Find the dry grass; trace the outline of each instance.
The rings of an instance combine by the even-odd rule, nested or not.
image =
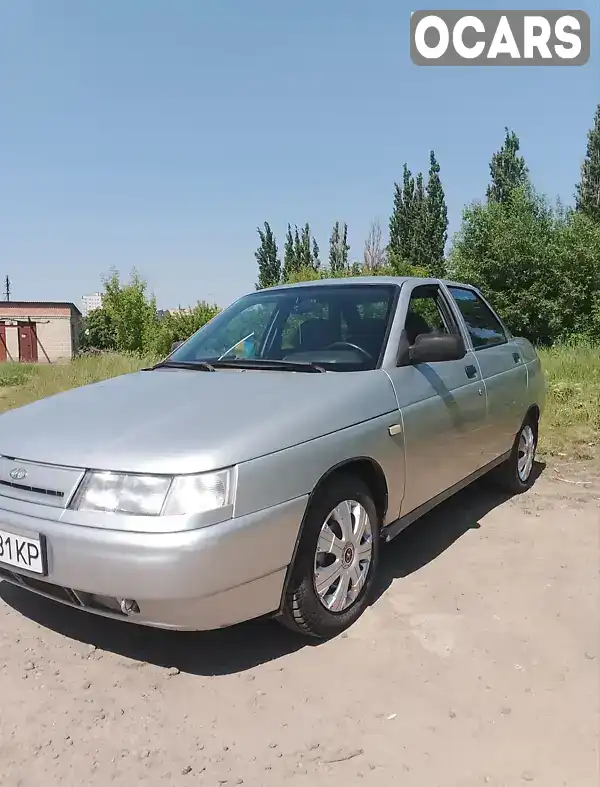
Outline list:
[[[600,443],[600,348],[590,345],[564,345],[540,352],[548,384],[548,396],[540,437],[540,453],[547,457],[554,456],[578,459],[591,459],[597,456]],[[94,357],[83,357],[64,365],[43,366],[14,364],[0,365],[0,412],[72,388],[137,370],[152,361],[131,355],[106,354]]]

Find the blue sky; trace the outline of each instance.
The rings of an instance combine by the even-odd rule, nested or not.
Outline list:
[[[79,305],[81,295],[101,288],[101,275],[114,265],[125,275],[135,264],[165,309],[207,298],[223,305],[254,286],[257,225],[268,219],[282,247],[286,225],[309,221],[325,256],[332,222],[347,221],[352,252],[358,258],[372,218],[378,218],[386,232],[395,179],[400,178],[404,160],[414,170],[427,170],[429,150],[434,148],[440,162],[453,233],[458,228],[462,204],[485,194],[490,156],[501,144],[505,124],[517,131],[537,188],[570,202],[596,104],[600,101],[600,12],[597,0],[580,0],[576,6],[592,16],[592,55],[586,67],[420,68],[410,62],[408,34],[410,11],[426,8],[519,8],[521,3],[438,3],[413,6],[400,0],[307,0],[299,3],[265,0],[13,0],[0,6],[0,276],[10,274],[14,299],[72,300]],[[565,3],[529,1],[528,9],[565,8]]]

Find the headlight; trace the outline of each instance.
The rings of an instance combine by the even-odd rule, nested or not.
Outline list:
[[[228,505],[232,502],[231,489],[231,472],[227,470],[221,472],[184,476],[178,476],[174,478],[166,500],[163,512],[164,515],[179,515],[213,511]]]
[[[99,511],[135,515],[157,516],[161,515],[187,515],[212,511],[229,505],[232,501],[231,470],[182,476],[165,476],[137,475],[107,472],[88,471],[71,507],[81,511]]]

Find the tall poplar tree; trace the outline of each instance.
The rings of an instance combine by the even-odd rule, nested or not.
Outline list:
[[[260,240],[260,244],[255,254],[258,265],[258,280],[256,284],[257,290],[267,287],[273,286],[279,283],[281,276],[281,264],[275,237],[268,222],[264,222],[264,229],[257,228]]]
[[[296,254],[296,249],[294,239],[292,232],[291,226],[288,222],[284,252],[283,279],[287,280],[292,273],[298,271],[298,262]]]
[[[348,268],[348,255],[350,248],[347,239],[348,228],[345,222],[341,226],[339,221],[335,221],[330,239],[329,260],[329,267],[332,273],[335,274],[342,272]]]
[[[586,155],[582,165],[580,181],[576,188],[576,204],[577,210],[586,215],[595,222],[600,224],[600,104],[597,105],[593,126],[589,131]]]
[[[505,127],[505,141],[499,150],[493,154],[489,167],[491,177],[491,181],[487,189],[487,199],[505,205],[509,200],[512,193],[518,188],[527,184],[529,180],[529,173],[523,156],[519,155],[520,145],[519,139],[515,133]]]
[[[410,243],[408,258],[407,259],[411,266],[415,266],[428,271],[429,253],[430,244],[428,234],[427,211],[427,203],[424,185],[423,174],[419,172],[415,179],[415,186],[411,206]]]
[[[445,273],[445,250],[447,239],[448,221],[447,208],[444,191],[440,177],[440,166],[432,149],[430,153],[430,164],[428,181],[426,191],[425,217],[428,252],[427,268],[433,277],[443,277]]]

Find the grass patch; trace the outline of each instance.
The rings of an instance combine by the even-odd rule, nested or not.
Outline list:
[[[600,443],[600,348],[592,345],[579,344],[558,346],[540,352],[548,387],[547,401],[540,432],[540,454],[547,457],[553,456],[580,459],[591,459],[597,456]],[[70,363],[50,366],[42,365],[0,364],[0,412],[29,403],[38,399],[72,388],[135,371],[151,363],[152,359],[132,355],[104,354],[99,356],[81,357]]]
[[[24,385],[36,370],[36,366],[32,364],[2,363],[0,366],[0,388],[7,388]]]
[[[69,363],[48,365],[33,365],[7,364],[3,367],[0,379],[9,381],[0,383],[4,387],[0,389],[0,412],[24,405],[66,390],[136,371],[153,361],[134,355],[125,355],[108,353],[96,356],[82,356]]]
[[[541,358],[548,387],[547,401],[540,432],[540,452],[545,455],[581,459],[592,459],[597,456],[600,443],[600,346],[577,344],[573,345],[563,345],[540,351]]]

